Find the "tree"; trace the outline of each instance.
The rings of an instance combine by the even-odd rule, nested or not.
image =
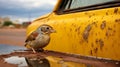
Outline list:
[[[4,24],[2,25],[6,26],[13,25],[12,21],[4,21]]]

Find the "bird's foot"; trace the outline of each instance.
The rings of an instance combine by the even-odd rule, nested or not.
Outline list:
[[[36,51],[40,52],[43,52],[45,50],[41,48]]]

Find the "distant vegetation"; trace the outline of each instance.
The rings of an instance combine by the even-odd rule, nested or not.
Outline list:
[[[11,21],[5,21],[3,25],[4,26],[14,25],[13,24],[13,22]]]
[[[31,21],[22,22],[22,23],[23,24],[19,23],[19,20],[15,20],[13,21],[9,18],[11,17],[0,17],[0,28],[27,28],[29,24],[30,26],[31,22]]]
[[[31,22],[24,22],[21,24],[15,23],[9,20],[10,21],[4,21],[2,26],[0,28],[7,28],[5,27],[10,28],[24,28],[29,27],[27,26],[31,24]]]

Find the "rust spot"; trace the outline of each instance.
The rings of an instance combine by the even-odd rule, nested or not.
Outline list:
[[[75,23],[72,23],[72,27],[74,24]]]
[[[93,55],[92,49],[90,52],[91,55]]]
[[[94,47],[94,44],[92,42],[91,47]]]
[[[80,25],[77,29],[78,31],[78,36],[80,33]]]
[[[97,43],[95,44],[98,44],[99,40],[97,38],[95,42]]]
[[[94,51],[96,54],[98,50],[98,48],[95,48]]]
[[[80,31],[78,31],[78,36],[80,33]]]
[[[76,27],[75,32],[77,32],[77,28]]]
[[[107,38],[109,35],[108,30],[106,33]]]
[[[80,25],[79,27],[75,29],[75,32],[79,32],[80,30]]]
[[[97,37],[97,32],[96,35]]]
[[[72,31],[71,27],[70,30],[71,31]]]
[[[64,30],[66,30],[66,27],[64,27]]]
[[[100,47],[101,51],[104,45],[104,42],[101,38],[99,41]]]
[[[100,26],[102,30],[106,27],[106,21],[103,21],[101,25]]]
[[[108,27],[108,30],[112,30],[112,28]]]
[[[115,12],[117,15],[118,11],[118,8],[115,8],[114,10],[114,14]]]
[[[97,23],[95,22],[92,23],[93,25]]]
[[[97,27],[97,22],[93,22],[92,24],[96,26],[94,27]]]
[[[112,31],[115,33],[116,31],[117,30]]]
[[[78,30],[80,30],[80,26],[79,25]]]
[[[113,27],[115,28],[116,27],[115,23]]]
[[[112,44],[112,47],[114,47],[114,44]]]
[[[120,23],[120,19],[116,19],[115,22],[119,23],[118,22]]]
[[[95,16],[95,14],[92,15]]]
[[[93,15],[89,15],[89,19],[90,18],[93,16],[95,16],[95,14],[91,14]]]
[[[86,40],[87,42],[89,35],[89,34],[92,28],[91,24],[89,24],[85,29],[83,33],[83,37],[85,41]]]
[[[83,13],[86,15],[88,15],[88,12]]]
[[[106,30],[106,35],[107,37],[112,36],[113,36],[116,31],[109,27],[108,28],[107,32]]]
[[[108,15],[108,12],[106,12],[106,15]]]
[[[89,18],[93,17],[91,16],[93,15],[89,15]]]
[[[72,24],[72,27],[76,27],[76,24]]]

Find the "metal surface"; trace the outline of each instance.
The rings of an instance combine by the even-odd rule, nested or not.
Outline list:
[[[58,15],[54,12],[51,13],[51,15],[49,15],[49,17],[35,21],[27,28],[27,36],[29,36],[32,31],[36,30],[37,27],[43,24],[47,24],[52,26],[52,27],[58,32],[52,35],[51,36],[51,40],[49,44],[45,49],[50,50],[62,52],[75,54],[79,54],[85,56],[91,56],[104,58],[108,58],[112,60],[120,60],[120,51],[119,53],[120,45],[120,40],[119,42],[120,36],[120,7],[114,7],[110,8],[106,8],[97,10],[83,11],[85,12],[79,12],[67,14]]]
[[[21,50],[23,51],[13,52],[11,54],[1,55],[0,57],[5,58],[13,56],[16,56],[25,57],[27,63],[29,67],[43,67],[41,66],[50,67],[65,67],[63,66],[70,67],[81,67],[79,66],[88,67],[86,66],[95,67],[119,67],[120,65],[120,61],[112,60],[104,58],[100,58],[100,57],[98,58],[90,56],[86,56],[71,54],[64,53],[53,51],[49,51],[47,50],[43,52],[36,53],[34,54],[31,49],[31,51],[27,50],[29,51],[25,51]]]

